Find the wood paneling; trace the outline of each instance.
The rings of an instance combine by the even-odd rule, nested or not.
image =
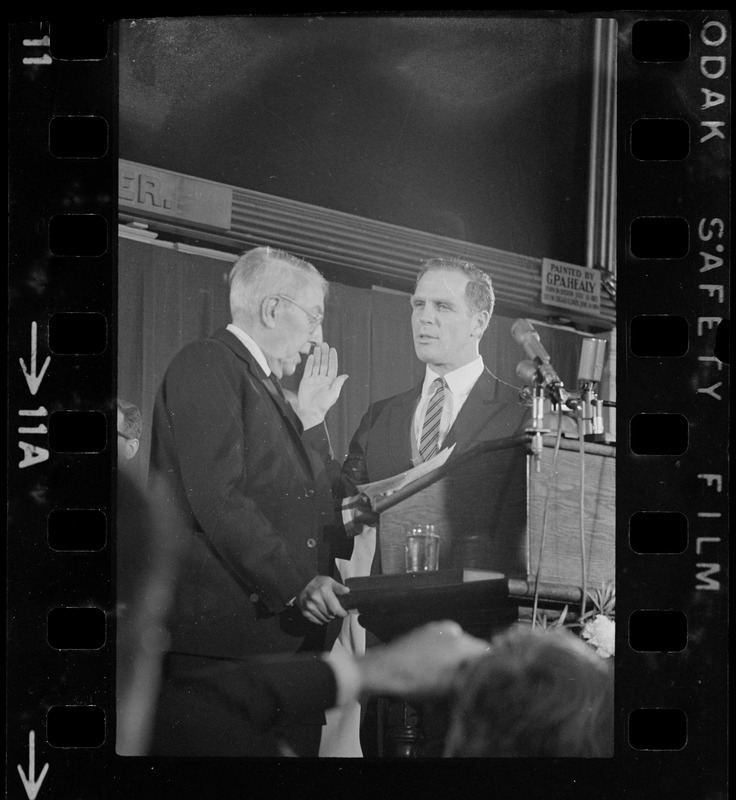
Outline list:
[[[541,470],[537,473],[533,464],[529,463],[529,573],[535,575],[538,568],[544,505],[548,487],[550,492],[547,529],[542,557],[541,580],[581,586],[582,578],[580,503],[581,460],[577,443],[564,443],[559,452],[553,471],[553,447],[545,446],[540,466]],[[585,486],[583,497],[584,515],[583,519],[587,584],[590,589],[615,578],[615,457],[613,447],[586,445],[584,468]]]

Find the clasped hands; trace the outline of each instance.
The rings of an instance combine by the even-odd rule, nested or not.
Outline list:
[[[304,372],[298,388],[296,410],[305,430],[322,423],[328,410],[333,406],[339,397],[343,385],[348,378],[347,374],[338,375],[338,358],[336,350],[323,342],[315,346],[305,362]]]

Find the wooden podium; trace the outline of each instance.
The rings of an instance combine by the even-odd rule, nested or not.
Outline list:
[[[340,598],[344,608],[358,610],[360,623],[384,642],[388,641],[428,622],[449,619],[456,621],[469,633],[480,638],[490,639],[492,635],[517,619],[516,602],[510,597],[508,581],[504,575],[491,572],[453,569],[433,572],[349,578],[345,583],[352,591]]]
[[[582,585],[582,570],[580,528],[580,499],[581,459],[578,441],[562,439],[554,472],[550,483],[553,459],[553,442],[545,443],[538,474],[530,457],[527,469],[526,491],[527,497],[528,574],[535,575],[538,567],[543,514],[548,485],[550,489],[547,531],[544,545],[541,580],[578,587]],[[615,577],[615,447],[587,442],[584,449],[584,476],[583,517],[587,587],[592,589]]]
[[[429,621],[451,619],[459,623],[465,631],[480,638],[488,639],[514,622],[519,614],[517,604],[509,595],[508,580],[497,573],[478,574],[467,580],[466,570],[455,569],[413,574],[380,575],[347,579],[351,592],[339,598],[345,609],[358,609],[360,624],[384,643]],[[397,698],[378,698],[376,708],[380,756],[399,758],[441,757],[449,718],[449,709],[446,700],[416,705]]]
[[[581,587],[583,580],[580,537],[581,459],[578,442],[562,440],[552,476],[554,441],[545,441],[537,472],[537,460],[529,452],[527,437],[516,437],[483,444],[445,463],[440,469],[376,503],[380,516],[378,543],[381,574],[391,575],[405,572],[404,530],[413,523],[433,523],[441,538],[439,560],[440,570],[470,568],[493,570],[515,579],[530,580],[536,575],[539,559],[544,505],[549,490],[548,520],[540,579],[549,583]],[[615,448],[586,442],[584,451],[585,485],[583,494],[586,577],[588,589],[615,577]]]
[[[430,620],[455,619],[469,634],[488,639],[518,619],[520,605],[531,603],[540,553],[543,509],[549,491],[548,517],[539,587],[540,606],[578,602],[582,595],[583,576],[580,537],[581,460],[578,441],[562,441],[555,461],[553,441],[545,441],[540,460],[531,455],[527,436],[483,443],[449,460],[435,471],[373,503],[380,516],[377,544],[381,575],[347,580],[352,592],[341,599],[346,608],[358,608],[360,623],[384,642]],[[587,586],[589,590],[615,577],[615,449],[586,442],[584,449],[583,519]],[[383,701],[386,708],[385,754],[398,757],[436,756],[444,732],[441,721],[434,726],[435,734],[427,736],[427,713],[408,704]],[[405,574],[405,529],[416,523],[433,523],[441,538],[438,573]],[[497,573],[495,578],[465,583],[462,575],[469,569]],[[422,750],[429,740],[429,752]]]

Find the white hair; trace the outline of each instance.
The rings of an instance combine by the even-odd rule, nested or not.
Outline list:
[[[252,318],[258,314],[262,301],[268,296],[282,293],[297,297],[306,285],[318,287],[326,298],[329,283],[313,265],[282,250],[264,246],[248,250],[236,261],[230,272],[229,279],[230,292],[229,299],[232,319],[245,315]]]

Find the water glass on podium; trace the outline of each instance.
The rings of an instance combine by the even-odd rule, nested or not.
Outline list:
[[[439,557],[440,537],[435,531],[434,524],[414,524],[407,528],[405,545],[406,559],[406,573],[412,573],[430,571],[437,571],[439,567]]]

